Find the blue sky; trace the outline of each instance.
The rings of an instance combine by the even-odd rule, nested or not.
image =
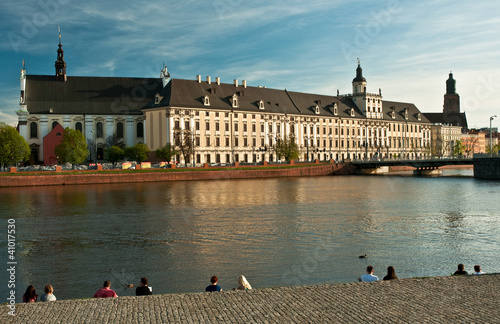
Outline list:
[[[441,112],[448,73],[453,72],[461,99],[461,109],[466,112],[470,127],[487,127],[490,115],[500,115],[500,15],[500,4],[496,1],[427,0],[417,1],[390,0],[374,1],[355,0],[273,1],[216,0],[202,1],[150,1],[140,0],[128,1],[25,0],[3,2],[0,17],[2,40],[0,44],[0,120],[15,125],[17,121],[20,70],[24,58],[28,74],[54,74],[58,37],[58,24],[61,31],[68,76],[101,76],[158,77],[164,62],[173,78],[195,79],[196,75],[220,77],[222,82],[231,83],[233,79],[247,80],[248,85],[322,94],[350,93],[359,56],[369,92],[377,92],[380,87],[385,100],[414,103],[422,112]],[[493,121],[493,127],[500,127],[500,118]]]

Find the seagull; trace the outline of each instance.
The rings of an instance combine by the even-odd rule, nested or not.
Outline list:
[[[364,255],[361,255],[358,257],[363,259],[368,257],[367,256],[365,253]]]

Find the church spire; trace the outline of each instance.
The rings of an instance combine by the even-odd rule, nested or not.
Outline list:
[[[450,71],[449,75],[449,79],[446,82],[446,94],[456,94],[456,82],[453,78],[453,75],[451,71]]]
[[[61,38],[60,27],[58,26],[59,37],[59,41],[57,53],[57,59],[55,63],[56,75],[56,79],[57,81],[61,81],[63,82],[67,80],[66,71],[66,63],[64,60],[64,52],[62,48]]]

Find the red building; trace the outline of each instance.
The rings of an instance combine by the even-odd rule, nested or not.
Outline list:
[[[55,151],[55,147],[61,143],[63,134],[65,129],[58,123],[54,123],[52,129],[43,139],[44,144],[43,149],[44,165],[53,165],[57,164],[57,158],[54,152]]]

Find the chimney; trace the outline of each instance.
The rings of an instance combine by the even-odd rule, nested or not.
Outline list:
[[[217,85],[220,85],[220,77],[216,77],[216,81]]]
[[[234,79],[234,83],[235,87],[238,87],[238,79]]]
[[[211,78],[212,77],[208,76],[206,78],[208,84],[211,84]]]
[[[200,83],[201,83],[201,75],[197,75],[197,82]]]
[[[242,83],[243,87],[246,88],[247,87],[246,80],[243,80]]]

